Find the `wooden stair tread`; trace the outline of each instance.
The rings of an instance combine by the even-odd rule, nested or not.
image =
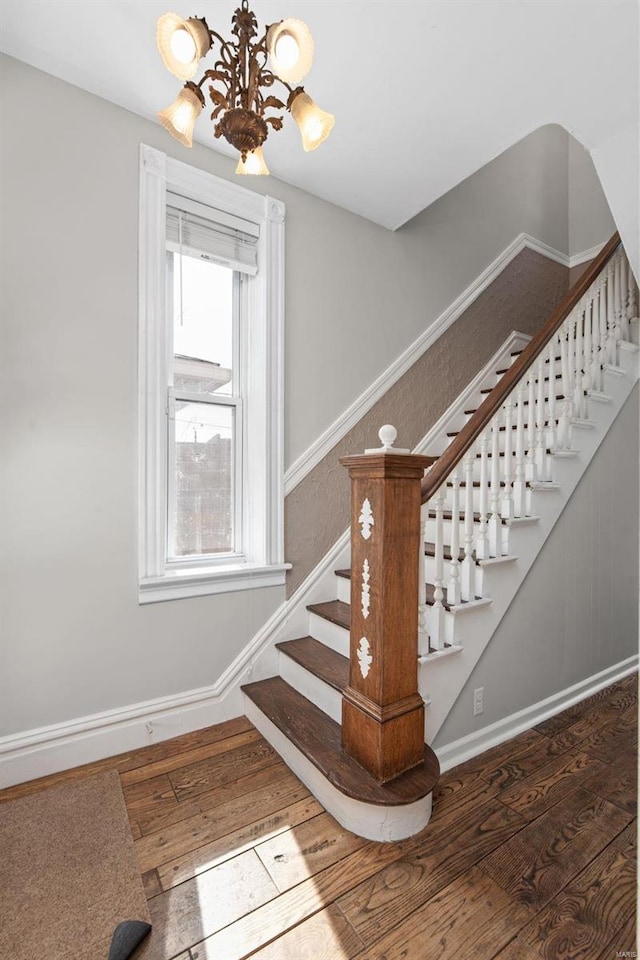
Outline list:
[[[508,367],[495,371],[496,376],[501,376],[507,373],[510,368]],[[556,357],[555,359],[559,364],[561,361],[561,357]],[[543,361],[548,364],[548,358]],[[556,378],[562,375],[558,374]]]
[[[349,675],[349,660],[345,657],[310,636],[277,643],[275,647],[309,672],[340,692],[347,687]]]
[[[443,510],[443,520],[452,520],[452,511],[448,510]],[[428,513],[428,519],[436,519],[436,511],[431,509]],[[478,512],[474,512],[473,516],[474,520],[479,522],[481,519],[481,514]],[[501,519],[502,524],[508,523],[508,521],[502,518]]]
[[[347,629],[350,629],[350,609],[349,605],[337,600],[335,600],[306,606],[308,611]]]
[[[351,573],[350,569],[341,569],[339,570],[335,570],[335,575],[346,579],[350,579]]]
[[[455,437],[462,431],[458,430],[459,431],[447,432],[446,437]],[[499,427],[500,433],[506,430],[506,426],[502,425]],[[560,421],[559,418],[554,418],[555,425],[558,425]],[[465,414],[469,415],[477,411],[465,411]],[[517,424],[512,424],[512,430],[517,430]],[[544,424],[544,426],[548,426],[550,421],[547,419]],[[528,424],[525,424],[523,429],[528,430]]]
[[[341,727],[321,710],[278,677],[242,686],[242,690],[261,711],[307,758],[335,787],[347,796],[362,802],[384,806],[397,806],[416,802],[429,794],[437,782],[439,774],[439,764],[434,752],[425,744],[425,762],[384,785],[380,784],[341,748]]]
[[[463,410],[465,416],[470,416],[477,412],[478,407],[476,409]],[[556,395],[556,401],[562,401],[565,399],[564,395]],[[523,406],[529,406],[529,400],[525,399],[523,402]],[[490,390],[484,390],[480,393],[487,395],[492,391]],[[545,397],[544,403],[548,405],[549,398]],[[538,402],[535,400],[534,404]]]

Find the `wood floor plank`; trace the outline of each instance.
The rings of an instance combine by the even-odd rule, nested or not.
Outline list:
[[[533,820],[550,808],[564,796],[579,786],[596,771],[603,768],[602,762],[577,751],[562,754],[542,767],[536,770],[518,784],[500,793],[501,801],[515,809],[528,819]]]
[[[341,826],[328,813],[324,812],[309,820],[256,846],[256,852],[281,893],[305,880],[354,852],[368,841],[351,833]]]
[[[507,760],[519,755],[542,743],[548,739],[535,729],[530,729],[514,738],[497,745],[451,769],[441,776],[441,781],[451,775],[458,778],[465,778],[469,776],[479,776],[485,778],[487,774],[497,768]]]
[[[193,944],[227,926],[277,896],[277,890],[255,852],[250,850],[167,892],[153,898],[149,903],[153,930],[140,954],[140,960],[169,960],[182,951],[188,950]]]
[[[157,870],[155,869],[142,874],[142,879],[146,898],[149,900],[163,892]]]
[[[142,748],[138,748],[121,754],[12,786],[0,791],[0,803],[35,793],[41,790],[63,785],[83,777],[87,777],[110,770],[117,770],[121,773],[175,753],[181,753],[194,746],[223,739],[246,730],[254,729],[247,717],[238,717],[231,720]]]
[[[611,844],[612,847],[621,851],[630,858],[637,858],[637,848],[638,828],[637,819],[634,819],[625,829],[618,834]]]
[[[590,710],[581,718],[566,729],[572,733],[581,741],[602,729],[608,722],[620,720],[632,712],[636,712],[635,697],[622,706],[617,706],[613,700],[606,700]]]
[[[282,935],[331,903],[344,893],[395,860],[400,858],[412,848],[414,841],[407,840],[391,844],[368,842],[356,852],[323,871],[312,878],[299,884],[258,909],[231,924],[226,928],[197,944],[198,960],[240,960],[267,944],[277,936]]]
[[[614,761],[594,773],[584,781],[584,787],[615,804],[635,816],[637,812],[638,760],[635,747],[616,757]]]
[[[637,744],[637,727],[636,718],[632,710],[622,714],[620,718],[604,725],[601,729],[595,731],[581,741],[579,745],[580,751],[606,763],[617,754],[634,748]]]
[[[139,839],[142,835],[140,828],[137,821],[130,819],[129,824],[131,832],[132,837],[134,840]]]
[[[618,850],[607,848],[598,856],[521,931],[519,936],[537,950],[545,960],[557,960],[558,955],[569,960],[589,960],[603,951],[609,942],[611,931],[621,929],[634,914],[636,893],[636,864]]]
[[[258,809],[266,816],[308,797],[308,791],[299,780],[279,780],[260,791],[255,791],[177,823],[154,833],[146,835],[134,842],[141,873],[176,859],[239,829],[254,818]]]
[[[265,740],[261,738],[253,742],[230,750],[219,756],[210,757],[188,766],[173,771],[169,776],[179,802],[207,792],[246,775],[249,770],[258,770],[280,761],[279,756]]]
[[[541,737],[542,742],[537,744],[527,751],[507,759],[498,766],[484,774],[484,780],[501,791],[506,790],[525,779],[557,756],[567,753],[575,744],[575,738],[567,735],[568,731],[563,731],[554,738]]]
[[[540,910],[614,838],[630,823],[631,818],[619,808],[585,790],[578,789],[571,793],[480,862],[479,867],[494,879],[515,901],[527,905],[534,911]]]
[[[450,960],[471,956],[476,960],[492,960],[496,953],[514,937],[529,917],[527,909],[516,903],[489,877],[474,867],[447,887],[411,917],[410,921],[399,925],[360,955],[359,960]],[[429,943],[434,948],[427,953]]]
[[[139,767],[136,767],[121,774],[121,781],[123,785],[128,785],[152,778],[165,773],[169,773],[195,765],[200,761],[224,755],[236,749],[261,740],[261,735],[256,729],[252,728],[234,736],[201,745],[181,753],[171,755]]]
[[[518,936],[505,947],[495,956],[495,960],[541,960],[541,955]]]
[[[251,769],[244,775],[189,799],[183,799],[172,807],[167,807],[159,811],[153,811],[139,816],[140,827],[143,834],[153,833],[202,812],[211,810],[238,797],[257,791],[282,779],[295,780],[294,775],[282,760],[257,770]]]
[[[527,825],[527,821],[514,811],[495,800],[455,820],[455,832],[446,829],[432,835],[427,828],[422,844],[411,854],[396,861],[352,889],[337,901],[342,911],[368,946],[389,930],[418,910],[441,890],[486,855]]]
[[[157,869],[163,890],[167,890],[244,851],[252,848],[260,841],[277,835],[322,813],[324,808],[313,798],[307,797],[273,813],[265,815],[255,821],[232,832],[162,865]]]
[[[155,813],[159,810],[173,809],[177,804],[177,799],[167,775],[165,774],[133,784],[123,786],[123,793],[129,816],[135,819]]]
[[[117,762],[117,768],[121,774],[136,768],[210,744],[228,739],[239,734],[255,729],[246,716],[240,716],[208,727],[186,733],[172,739],[159,742],[115,758]]]
[[[621,928],[615,931],[614,935],[600,955],[595,960],[610,960],[610,958],[633,958],[638,956],[637,919],[636,913],[634,913]]]
[[[362,942],[342,913],[334,904],[317,913],[253,955],[251,960],[347,960],[360,952],[363,946]]]
[[[455,776],[457,768],[445,775],[433,790],[433,811],[430,823],[432,829],[444,819],[451,819],[455,815],[461,816],[468,810],[476,808],[499,794],[497,788],[488,784],[477,774],[465,775],[461,777]]]

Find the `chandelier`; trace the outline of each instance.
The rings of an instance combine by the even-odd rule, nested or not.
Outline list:
[[[195,123],[205,106],[205,91],[213,106],[214,136],[225,138],[240,154],[236,174],[269,174],[261,149],[270,129],[281,130],[284,121],[277,111],[289,110],[301,133],[303,149],[307,151],[317,148],[329,134],[334,124],[334,117],[318,107],[300,84],[312,65],[314,45],[310,31],[302,21],[290,18],[269,26],[259,41],[257,21],[246,0],[242,0],[232,19],[233,41],[226,41],[201,18],[184,19],[171,12],[159,17],[157,28],[157,43],[164,64],[171,73],[185,82],[174,103],[157,114],[162,125],[183,145],[191,148]],[[217,59],[198,82],[193,82],[200,60],[212,50],[216,49]],[[289,94],[281,100],[270,92],[275,82],[281,83]]]

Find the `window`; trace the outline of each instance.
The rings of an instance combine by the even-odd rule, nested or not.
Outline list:
[[[284,205],[193,168],[144,145],[141,149],[140,217],[140,603],[283,583],[287,567],[283,557],[283,405],[282,398]]]

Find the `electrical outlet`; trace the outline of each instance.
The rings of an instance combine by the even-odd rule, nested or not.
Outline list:
[[[473,708],[473,715],[476,716],[483,714],[483,708],[484,688],[480,687],[474,691]]]

